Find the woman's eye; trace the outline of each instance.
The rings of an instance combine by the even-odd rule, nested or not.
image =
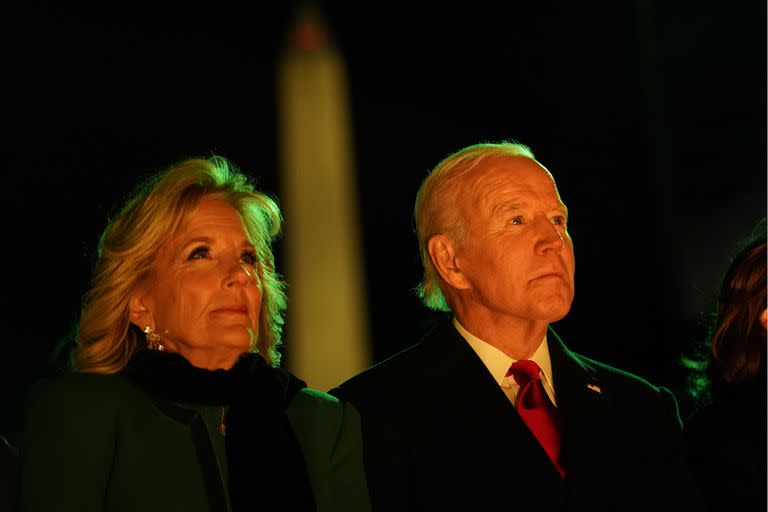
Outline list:
[[[188,260],[197,259],[205,259],[209,257],[209,249],[206,247],[198,247],[192,251],[188,257]]]
[[[253,266],[257,263],[257,259],[255,253],[251,252],[245,252],[241,257],[241,261],[249,265]]]
[[[565,218],[562,216],[557,216],[553,217],[553,224],[557,225],[561,225],[565,224]]]
[[[509,221],[510,224],[515,225],[519,225],[523,223],[522,217],[518,216],[516,216]]]

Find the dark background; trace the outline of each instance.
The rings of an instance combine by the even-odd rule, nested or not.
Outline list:
[[[426,172],[448,153],[477,142],[515,139],[531,146],[540,161],[552,171],[572,215],[570,228],[577,254],[577,295],[570,315],[555,326],[571,348],[671,387],[680,397],[685,375],[678,363],[679,353],[704,335],[700,319],[710,309],[719,280],[738,243],[766,211],[766,16],[764,0],[734,2],[655,0],[588,2],[512,1],[330,2],[320,5],[348,69],[374,355],[377,361],[416,341],[436,317],[421,307],[412,292],[421,272],[410,214],[415,193]],[[23,396],[31,382],[48,372],[49,352],[76,322],[81,294],[85,291],[97,239],[110,213],[140,179],[185,157],[220,153],[257,178],[263,190],[279,193],[275,68],[293,12],[293,3],[195,2],[178,3],[114,2],[89,7],[31,2],[2,9],[4,152],[2,217],[4,235],[2,265],[7,277],[2,296],[2,432],[15,440],[20,427]]]

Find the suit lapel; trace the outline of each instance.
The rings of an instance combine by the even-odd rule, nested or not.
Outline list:
[[[569,483],[592,478],[592,468],[600,457],[596,457],[596,451],[605,435],[603,418],[610,407],[611,397],[611,390],[599,381],[595,367],[588,361],[567,349],[555,332],[550,328],[548,335],[556,397],[563,424],[563,455]]]
[[[427,364],[427,378],[436,384],[435,389],[445,389],[434,394],[428,405],[432,410],[431,416],[441,418],[444,425],[443,432],[449,437],[444,441],[468,447],[462,456],[466,458],[477,457],[479,466],[472,471],[487,471],[484,478],[491,474],[502,475],[505,482],[539,482],[543,485],[559,485],[562,480],[541,446],[525,424],[503,391],[475,352],[449,322],[424,341],[425,354],[436,364]],[[533,481],[530,475],[537,475]],[[439,383],[449,384],[442,387]]]

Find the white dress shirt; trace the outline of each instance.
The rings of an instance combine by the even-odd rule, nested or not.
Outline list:
[[[515,360],[494,346],[469,333],[454,316],[453,325],[480,358],[494,379],[498,383],[513,405],[516,405],[516,400],[520,387],[512,376],[507,377],[506,373]],[[554,389],[554,382],[552,376],[551,361],[545,332],[544,337],[535,352],[529,359],[535,361],[541,369],[540,374],[545,390],[553,404],[557,405]]]

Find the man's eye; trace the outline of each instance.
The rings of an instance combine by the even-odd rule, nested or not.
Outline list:
[[[206,247],[198,247],[192,251],[188,257],[188,260],[197,259],[207,259],[209,256],[209,249]]]
[[[553,217],[553,224],[557,225],[561,225],[565,224],[565,218],[562,216],[557,216]]]
[[[510,224],[515,225],[519,225],[523,223],[522,217],[518,216],[516,216],[509,221]]]

